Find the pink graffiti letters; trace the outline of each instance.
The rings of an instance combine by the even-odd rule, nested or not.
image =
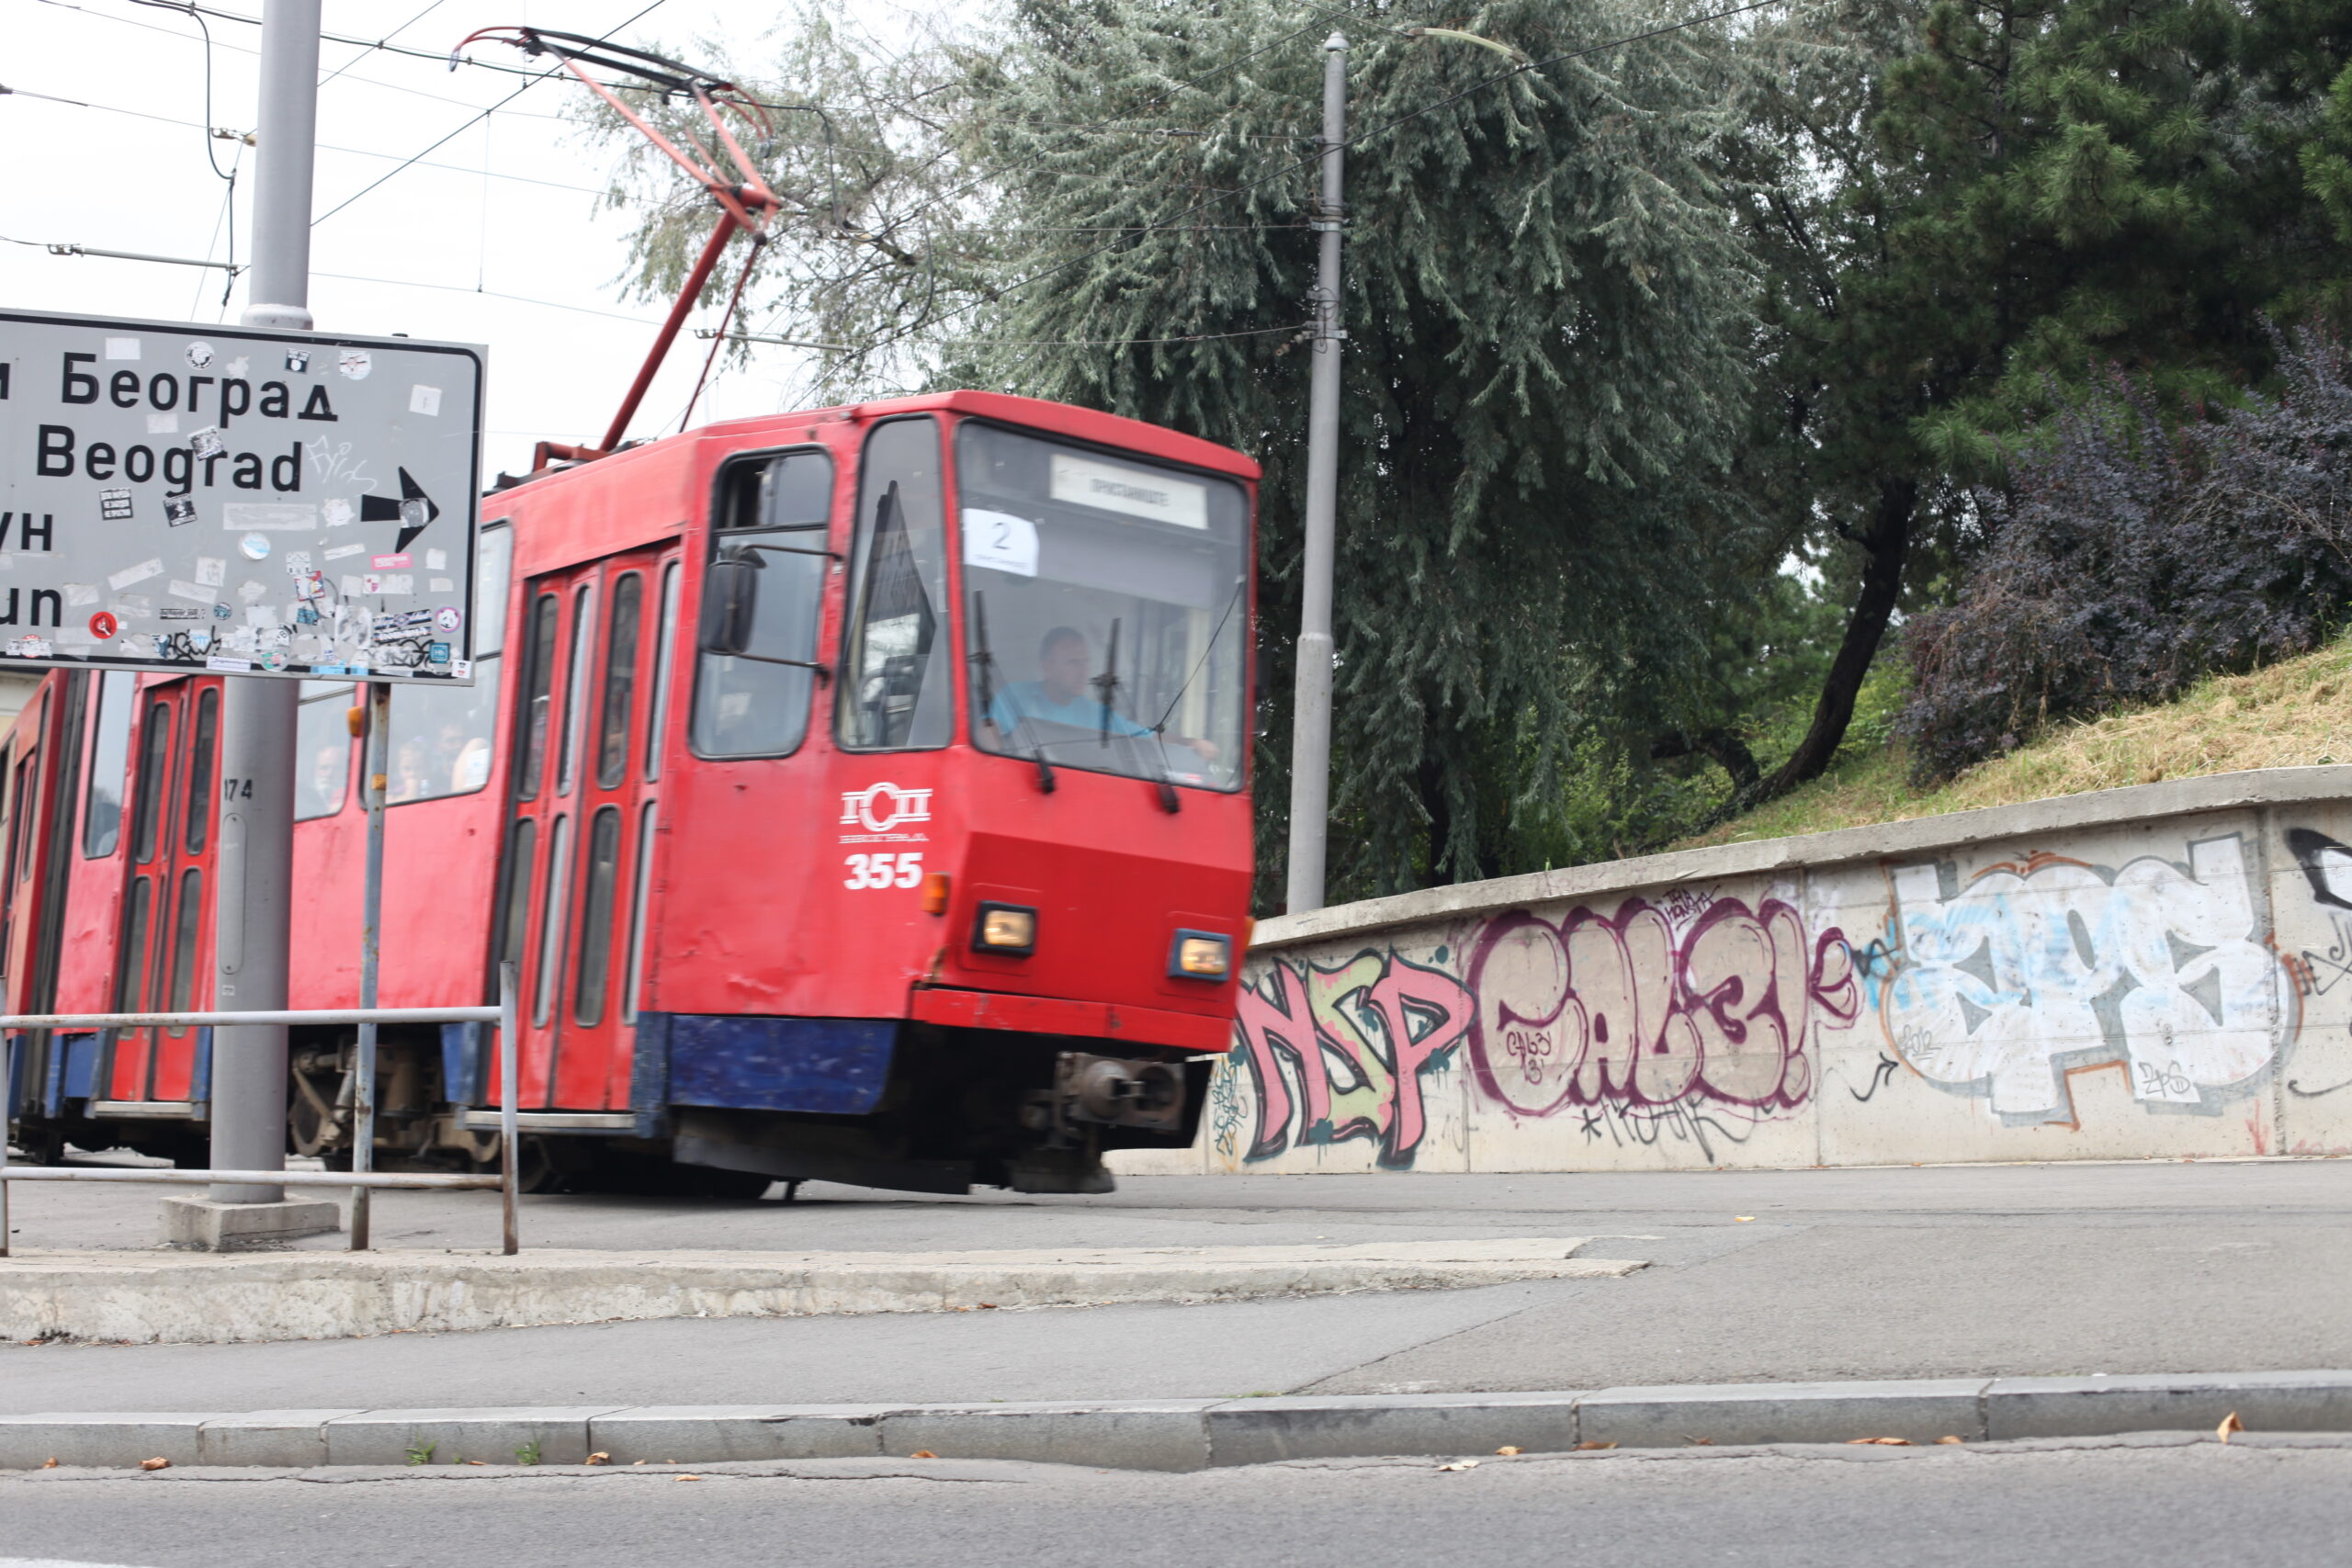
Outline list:
[[[1734,1104],[1762,1111],[1796,1107],[1809,1097],[1814,1080],[1807,1037],[1815,1019],[1844,1026],[1858,1016],[1859,990],[1850,949],[1838,930],[1809,942],[1796,909],[1770,898],[1754,911],[1737,898],[1717,898],[1699,914],[1678,945],[1667,912],[1641,899],[1627,900],[1611,918],[1579,906],[1555,925],[1526,912],[1490,920],[1471,953],[1466,985],[1476,1002],[1468,1055],[1477,1082],[1487,1097],[1521,1114],[1541,1118],[1568,1105],[1668,1106],[1691,1100]]]
[[[1463,1037],[1474,1016],[1473,998],[1452,976],[1388,953],[1367,952],[1330,970],[1277,960],[1260,986],[1243,988],[1238,1009],[1236,1059],[1247,1063],[1257,1092],[1257,1123],[1247,1159],[1267,1159],[1289,1147],[1295,1117],[1299,1144],[1328,1144],[1360,1138],[1377,1140],[1382,1166],[1409,1167],[1428,1129],[1421,1075],[1438,1066]]]

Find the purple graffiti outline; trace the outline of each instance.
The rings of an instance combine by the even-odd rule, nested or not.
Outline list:
[[[1579,1027],[1580,1050],[1562,1069],[1560,1092],[1546,1104],[1530,1105],[1505,1090],[1483,1005],[1472,1016],[1467,1054],[1476,1082],[1487,1098],[1518,1117],[1544,1118],[1569,1105],[1668,1106],[1697,1099],[1763,1111],[1795,1108],[1810,1097],[1813,1077],[1806,1039],[1814,1009],[1841,1025],[1853,1023],[1860,1010],[1854,952],[1840,930],[1832,927],[1812,943],[1803,976],[1782,969],[1778,931],[1791,931],[1802,945],[1804,932],[1799,912],[1782,900],[1768,898],[1752,911],[1737,897],[1721,897],[1712,902],[1679,943],[1673,943],[1665,913],[1643,898],[1627,899],[1611,917],[1579,905],[1555,924],[1523,909],[1495,918],[1480,933],[1464,982],[1474,998],[1482,995],[1487,961],[1510,933],[1536,927],[1553,934],[1566,957],[1573,934],[1596,925],[1606,930],[1631,963],[1627,936],[1638,924],[1666,934],[1673,972],[1665,986],[1642,987],[1636,972],[1635,1023],[1631,1043],[1609,1039],[1605,1015],[1591,1028]],[[1768,1092],[1742,1095],[1709,1075],[1703,1016],[1716,1039],[1735,1052],[1749,1043],[1750,1023],[1767,1017],[1780,1029],[1781,1070]],[[1765,994],[1749,1009],[1747,982],[1739,975],[1724,975],[1703,990],[1691,982],[1692,964],[1721,923],[1748,921],[1767,947]],[[1672,1094],[1650,1095],[1642,1087],[1641,1057],[1668,1055],[1668,1036],[1683,1023],[1692,1053],[1690,1069]],[[1505,1005],[1498,1009],[1496,1029],[1508,1035],[1514,1024],[1549,1032],[1571,1010],[1585,1010],[1571,970],[1564,975],[1559,1002],[1544,1018],[1523,1018]],[[1777,994],[1783,977],[1802,987],[1792,1028],[1785,1000]],[[1666,1005],[1655,1028],[1641,1014],[1639,1003],[1662,999]],[[1603,1048],[1589,1092],[1584,1083],[1597,1046]],[[1527,1053],[1507,1037],[1503,1053],[1522,1062]]]

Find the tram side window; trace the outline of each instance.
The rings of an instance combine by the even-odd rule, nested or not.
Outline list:
[[[296,821],[308,820],[334,815],[342,808],[348,795],[352,742],[347,714],[355,700],[353,685],[344,682],[303,682],[301,689],[297,725]]]
[[[946,745],[953,726],[945,618],[945,552],[939,439],[933,420],[918,417],[877,425],[866,441],[860,479],[858,524],[835,722],[837,737],[845,749],[916,750]]]
[[[388,748],[388,806],[476,792],[487,785],[491,773],[513,543],[513,528],[503,525],[484,530],[477,559],[473,612],[475,634],[474,683],[469,687],[434,682],[395,685],[391,694]]]
[[[99,858],[112,854],[119,845],[129,763],[130,732],[135,705],[136,675],[127,671],[107,671],[102,677],[84,829],[85,858]]]
[[[695,754],[711,758],[780,756],[797,750],[806,738],[813,691],[819,619],[829,557],[826,553],[833,479],[832,461],[821,451],[796,451],[735,470],[725,489],[714,533],[713,556],[757,562],[757,597],[746,657],[705,653],[698,655],[689,739]]]

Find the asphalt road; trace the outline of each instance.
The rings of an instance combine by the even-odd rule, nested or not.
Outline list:
[[[1650,1258],[1655,1266],[1625,1279],[1521,1284],[1472,1291],[1233,1303],[856,1317],[665,1321],[254,1346],[0,1346],[0,1411],[613,1403],[903,1402],[1585,1388],[1633,1383],[2352,1367],[2352,1168],[2337,1161],[1973,1167],[1639,1175],[1135,1178],[1103,1199],[904,1197],[811,1185],[794,1204],[550,1197],[526,1206],[526,1245],[911,1250],[1067,1244],[1104,1247],[1510,1235],[1595,1235],[1589,1255]],[[152,1243],[153,1190],[18,1188],[14,1240],[25,1247]],[[385,1247],[472,1247],[495,1235],[489,1195],[389,1193],[379,1198],[378,1235]]]
[[[1471,1471],[1442,1472],[1432,1461],[1355,1461],[1168,1475],[990,1462],[860,1461],[700,1472],[691,1483],[661,1470],[550,1473],[487,1470],[455,1478],[400,1472],[21,1472],[0,1477],[0,1553],[141,1568],[421,1568],[622,1562],[735,1565],[888,1563],[894,1568],[1279,1562],[1295,1568],[1605,1562],[1616,1568],[1735,1563],[1749,1568],[2133,1567],[2258,1561],[2272,1568],[2342,1562],[2346,1496],[2352,1494],[2352,1446],[2322,1440],[2157,1438],[1917,1450],[1792,1449],[1487,1458]]]

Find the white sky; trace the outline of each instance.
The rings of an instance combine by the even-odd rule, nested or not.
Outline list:
[[[322,46],[311,304],[320,329],[487,344],[489,361],[484,482],[499,470],[524,471],[536,439],[590,443],[600,436],[642,359],[667,303],[629,300],[616,285],[628,256],[628,215],[599,205],[611,158],[555,118],[588,92],[567,73],[537,85],[484,122],[466,123],[524,84],[522,77],[327,42]],[[193,258],[224,259],[223,186],[205,157],[205,45],[187,17],[119,0],[1,0],[1,129],[11,154],[0,200],[0,237]],[[235,321],[246,299],[243,276],[223,306],[221,272],[101,258],[56,256],[21,244],[0,244],[0,301],[10,307],[208,322]],[[596,36],[642,8],[649,0],[325,0],[324,31],[443,52],[481,25],[526,23]],[[762,59],[763,11],[706,0],[666,0],[615,39],[685,54],[695,38],[726,39],[739,62]],[[777,412],[799,363],[797,350],[765,346],[741,373],[715,372],[694,422]],[[258,27],[212,17],[212,126],[254,127]],[[718,315],[715,305],[691,318],[630,430],[639,437],[674,429],[709,344],[690,335]],[[241,152],[235,217],[237,260],[248,255],[254,149],[209,141],[223,168]],[[348,207],[322,216],[450,130],[458,135]],[[469,56],[517,66],[536,63],[503,45],[478,44]],[[262,0],[207,0],[221,10],[258,17]],[[29,93],[83,101],[88,108],[40,100]]]

